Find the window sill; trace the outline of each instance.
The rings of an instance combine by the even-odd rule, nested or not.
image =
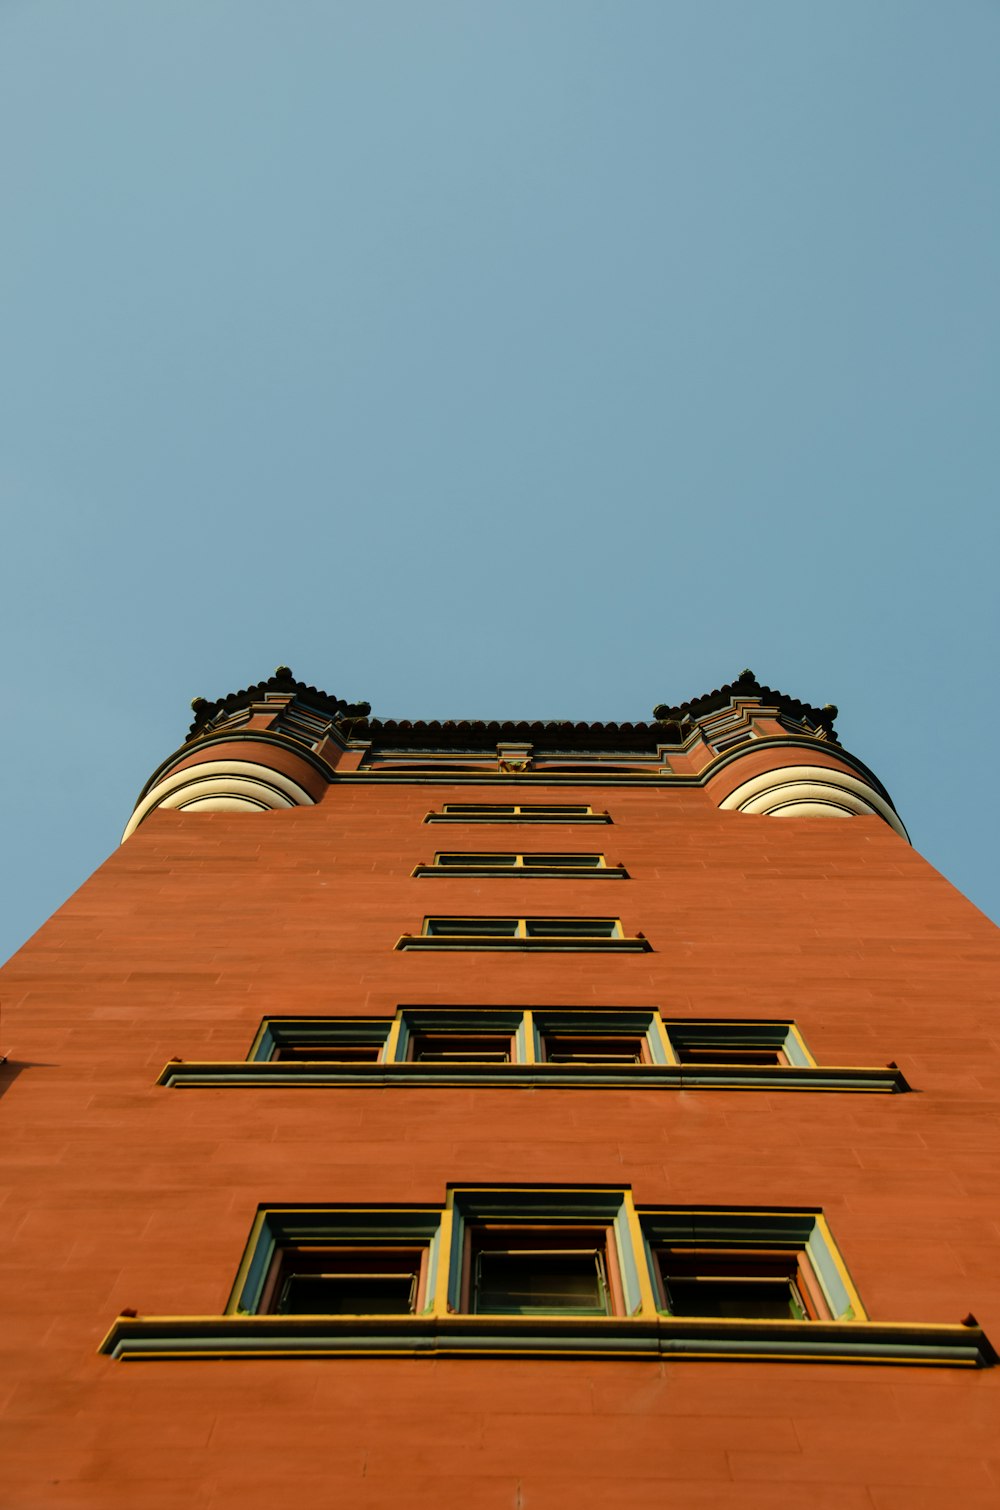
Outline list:
[[[589,814],[491,814],[485,815],[453,813],[432,813],[427,814],[424,819],[425,823],[477,824],[511,824],[609,824],[613,821],[607,813]]]
[[[397,950],[414,950],[515,951],[557,952],[598,951],[617,953],[652,952],[652,946],[647,939],[638,937],[621,938],[574,936],[529,937],[467,934],[454,936],[444,935],[403,935],[393,947]]]
[[[570,879],[628,879],[628,872],[623,866],[608,866],[591,868],[550,866],[526,867],[491,867],[487,865],[451,865],[447,866],[419,865],[411,873],[414,878],[442,877],[532,877]]]
[[[360,1317],[293,1316],[121,1317],[113,1325],[98,1351],[125,1361],[380,1356],[460,1357],[464,1356],[708,1360],[793,1360],[809,1362],[873,1363],[976,1368],[993,1366],[999,1359],[979,1325],[848,1322],[748,1321],[666,1317],[651,1319],[599,1318],[507,1318],[470,1316]]]
[[[156,1083],[168,1087],[354,1087],[449,1086],[502,1088],[585,1088],[673,1090],[819,1091],[877,1093],[901,1093],[911,1090],[901,1070],[875,1067],[761,1066],[607,1065],[460,1063],[344,1063],[300,1060],[296,1061],[172,1061],[165,1066]]]

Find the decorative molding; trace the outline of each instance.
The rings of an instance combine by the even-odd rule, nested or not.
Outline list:
[[[720,808],[744,813],[780,817],[810,817],[819,816],[850,817],[858,815],[881,817],[908,843],[908,836],[898,816],[888,802],[864,782],[834,767],[825,765],[794,765],[768,770],[748,779],[721,801]]]
[[[139,802],[123,834],[123,843],[153,810],[159,808],[208,811],[234,810],[261,811],[314,805],[314,800],[304,788],[283,773],[258,763],[232,760],[212,761],[208,760],[173,771],[153,786]]]

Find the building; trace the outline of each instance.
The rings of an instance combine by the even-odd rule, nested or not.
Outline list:
[[[3,1504],[52,1510],[186,1510],[305,1506],[558,1510],[561,1506],[684,1507],[995,1510],[1000,1492],[1000,1226],[1000,1042],[996,1014],[997,931],[912,849],[885,788],[834,736],[836,709],[807,706],[743,674],[731,685],[637,724],[383,722],[278,670],[272,679],[213,703],[197,700],[191,734],[146,784],[120,848],[3,971],[3,1069]]]

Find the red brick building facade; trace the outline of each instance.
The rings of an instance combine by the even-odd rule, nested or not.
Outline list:
[[[879,780],[836,742],[833,708],[813,709],[743,676],[721,690],[637,724],[389,723],[295,681],[284,667],[266,683],[197,709],[191,736],[150,780],[120,848],[12,960],[2,974],[2,1433],[4,1505],[89,1510],[315,1506],[552,1510],[563,1506],[881,1509],[1000,1504],[1000,1248],[1000,1058],[996,929],[915,853]]]

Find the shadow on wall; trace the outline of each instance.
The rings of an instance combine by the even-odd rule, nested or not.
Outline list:
[[[43,1062],[21,1061],[4,1056],[0,1056],[0,1097],[6,1094],[23,1071],[35,1068],[54,1068],[59,1066],[49,1062]]]

